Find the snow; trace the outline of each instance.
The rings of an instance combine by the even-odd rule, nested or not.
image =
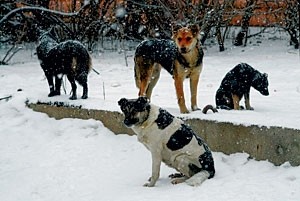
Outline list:
[[[61,200],[65,201],[128,200],[134,201],[161,200],[200,200],[213,201],[217,200],[244,201],[262,200],[267,201],[298,201],[300,196],[300,166],[293,167],[286,163],[280,166],[275,166],[267,161],[257,161],[248,158],[247,153],[239,153],[228,155],[218,152],[213,152],[216,169],[215,178],[206,181],[199,187],[191,187],[185,184],[172,185],[167,176],[175,171],[162,164],[161,176],[154,188],[142,187],[151,174],[151,154],[137,141],[136,136],[115,135],[96,120],[65,119],[55,120],[42,113],[35,112],[25,106],[25,101],[35,102],[39,100],[47,102],[61,101],[86,108],[120,111],[116,102],[122,97],[135,98],[138,91],[134,85],[133,58],[128,57],[129,67],[125,66],[124,54],[114,53],[93,54],[94,67],[101,75],[91,72],[89,79],[89,100],[68,100],[70,87],[66,80],[66,95],[48,98],[48,85],[38,61],[31,51],[22,51],[16,55],[8,66],[0,66],[0,98],[11,95],[11,100],[0,100],[0,200],[7,201],[46,201]],[[217,113],[202,114],[200,110],[189,114],[179,114],[172,77],[164,70],[153,92],[152,103],[161,106],[177,116],[214,120],[246,125],[277,126],[300,129],[300,113],[299,100],[300,96],[299,55],[285,40],[263,40],[259,44],[254,42],[246,47],[230,47],[224,52],[218,52],[217,46],[209,47],[205,50],[204,65],[198,91],[198,103],[201,108],[208,104],[214,104],[214,95],[224,75],[239,62],[246,62],[258,70],[269,74],[269,85],[270,96],[265,97],[251,88],[250,99],[255,111],[229,111],[221,110]],[[186,106],[190,106],[188,81],[185,81]],[[82,96],[82,88],[78,86],[78,97]],[[5,55],[1,49],[1,58]]]

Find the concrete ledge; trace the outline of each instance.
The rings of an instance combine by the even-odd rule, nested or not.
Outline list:
[[[228,154],[240,152],[246,152],[253,158],[260,160],[268,160],[276,165],[280,165],[288,161],[294,166],[300,165],[300,130],[277,127],[265,127],[236,125],[229,123],[220,122],[196,119],[188,119],[184,121],[191,126],[201,137],[205,139],[213,151],[222,152]],[[122,122],[124,117],[121,113],[101,110],[85,109],[75,106],[66,106],[58,103],[37,103],[35,104],[31,103],[27,106],[37,112],[43,112],[56,119],[69,118],[92,119],[99,120],[109,129],[116,134],[127,134],[132,135],[135,133],[130,129],[125,127]]]

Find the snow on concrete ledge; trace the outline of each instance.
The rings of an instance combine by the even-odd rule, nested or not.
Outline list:
[[[245,152],[257,160],[268,160],[276,165],[280,165],[287,161],[294,166],[300,165],[300,130],[288,128],[284,128],[272,126],[271,127],[251,125],[250,126],[242,125],[238,125],[226,122],[220,122],[209,120],[204,120],[196,118],[191,118],[183,120],[195,130],[197,134],[204,138],[213,151],[222,152],[228,154],[240,152]],[[69,118],[92,119],[99,120],[108,128],[116,134],[125,134],[134,135],[133,131],[123,125],[123,115],[116,111],[110,111],[94,109],[85,109],[80,106],[68,105],[58,102],[51,103],[41,102],[35,103],[27,103],[27,106],[35,111],[47,113],[49,117],[52,117],[56,119]]]

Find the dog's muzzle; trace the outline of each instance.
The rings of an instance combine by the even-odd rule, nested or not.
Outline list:
[[[133,127],[137,122],[138,124],[138,119],[129,119],[125,118],[123,122],[125,125],[125,126],[131,128],[129,127]]]
[[[187,53],[188,53],[188,49],[186,47],[182,47],[181,49],[180,47],[180,52],[184,54]]]

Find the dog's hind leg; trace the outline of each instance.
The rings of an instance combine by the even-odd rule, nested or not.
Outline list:
[[[83,88],[82,99],[87,99],[88,97],[88,87],[87,80],[88,72],[85,72],[81,73],[78,77],[77,75],[76,79],[78,82]]]
[[[62,76],[64,75],[60,74],[62,75],[56,75],[55,78],[55,92],[54,90],[55,95],[60,95],[60,91],[62,80]]]
[[[204,181],[208,179],[210,175],[208,172],[209,171],[203,170],[199,172],[188,179],[184,181],[189,185],[192,186],[197,186],[201,185]]]
[[[73,76],[69,74],[68,73],[67,77],[71,84],[72,90],[72,94],[70,98],[68,99],[72,100],[76,100],[77,98],[77,92],[76,94],[77,87],[76,85],[74,76]]]
[[[135,79],[136,85],[139,89],[138,97],[139,96],[145,96],[147,95],[146,92],[150,83],[153,71],[153,68],[154,62],[150,60],[144,58],[140,56],[135,58],[135,68],[134,66],[135,72]],[[152,97],[146,97],[149,99]]]
[[[50,94],[49,92],[48,97],[51,97],[57,95],[55,93],[55,89],[53,81],[53,76],[49,74],[45,74],[45,75],[47,79],[50,91]]]
[[[153,70],[148,87],[146,91],[146,95],[149,100],[150,100],[152,93],[153,89],[157,83],[157,82],[159,79],[161,70],[161,66],[157,63],[155,63],[153,67]]]
[[[87,99],[88,97],[88,88],[87,83],[83,83],[82,85],[83,89],[83,93],[81,98],[83,99]]]

